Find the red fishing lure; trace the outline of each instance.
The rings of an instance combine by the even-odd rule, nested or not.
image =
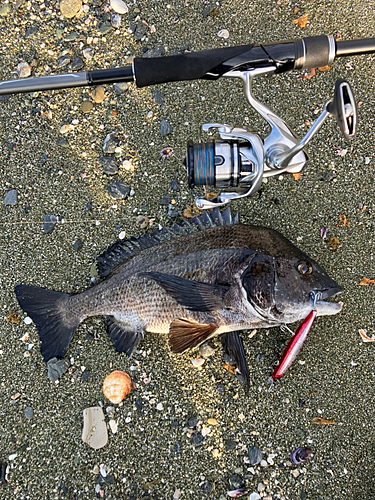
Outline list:
[[[304,344],[311,330],[312,326],[318,311],[312,310],[296,331],[294,335],[289,342],[280,360],[278,365],[273,372],[272,377],[275,380],[281,378],[292,365],[296,359]]]

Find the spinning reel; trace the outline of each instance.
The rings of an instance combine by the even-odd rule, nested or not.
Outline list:
[[[304,137],[300,141],[284,121],[253,96],[251,86],[253,78],[276,71],[273,66],[245,71],[231,71],[222,76],[230,78],[239,78],[243,80],[245,95],[249,103],[270,125],[271,131],[264,140],[257,134],[242,128],[233,128],[228,125],[212,123],[203,125],[203,131],[210,132],[217,131],[221,139],[213,139],[207,142],[188,143],[186,162],[189,186],[211,186],[224,190],[214,199],[209,200],[203,197],[196,198],[196,206],[200,209],[207,209],[227,204],[232,200],[252,195],[260,189],[263,178],[279,175],[284,172],[297,173],[301,171],[308,159],[303,150],[330,115],[333,115],[345,139],[349,140],[354,137],[357,127],[357,107],[350,85],[344,80],[338,80],[335,85],[333,101],[327,103],[325,108]]]

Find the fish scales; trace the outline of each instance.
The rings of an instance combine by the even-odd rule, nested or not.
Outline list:
[[[167,333],[172,351],[179,354],[217,335],[226,335],[223,345],[236,354],[243,371],[247,366],[240,338],[236,332],[244,329],[268,327],[290,323],[304,319],[314,308],[318,315],[335,314],[341,310],[341,305],[324,300],[342,292],[341,287],[329,277],[321,267],[278,232],[268,228],[239,224],[227,208],[222,214],[216,209],[210,215],[205,213],[180,227],[147,236],[116,243],[98,258],[98,269],[104,281],[78,295],[69,295],[31,286],[17,285],[15,291],[20,306],[35,322],[41,341],[41,351],[45,361],[55,357],[63,357],[74,333],[81,322],[90,316],[104,315],[107,329],[117,351],[131,356],[146,332]]]

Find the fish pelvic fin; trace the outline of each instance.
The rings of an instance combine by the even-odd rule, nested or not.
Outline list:
[[[130,329],[128,325],[124,325],[119,322],[112,316],[105,316],[105,323],[107,331],[112,341],[117,352],[120,353],[124,352],[129,358],[133,355],[144,335],[143,332]]]
[[[223,285],[216,285],[189,280],[181,277],[157,272],[145,272],[139,274],[139,276],[148,278],[153,280],[157,283],[172,297],[181,305],[192,311],[198,311],[205,312],[220,309],[225,307],[224,298],[230,287]]]
[[[237,331],[221,334],[221,341],[223,349],[228,355],[232,355],[236,361],[237,367],[243,377],[246,388],[247,390],[250,385],[250,376],[249,369],[242,340],[242,339]]]
[[[213,336],[214,332],[220,327],[216,324],[202,324],[190,319],[178,318],[171,323],[169,330],[169,345],[172,352],[176,354],[182,354],[187,350],[198,346]]]
[[[39,337],[41,341],[41,353],[46,364],[52,358],[62,358],[65,354],[75,331],[82,320],[74,317],[65,304],[70,295],[63,293],[44,289],[37,287],[22,285],[16,285],[15,290],[16,298],[22,310],[30,316],[38,330]]]

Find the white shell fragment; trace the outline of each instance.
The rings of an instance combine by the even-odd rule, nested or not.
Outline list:
[[[121,0],[110,0],[110,6],[116,13],[121,14],[125,14],[128,12],[128,8],[126,4]]]
[[[111,430],[113,434],[116,434],[118,430],[118,425],[117,421],[116,421],[112,419],[109,421],[109,425]]]
[[[217,36],[222,38],[227,39],[229,38],[229,31],[227,29],[223,29],[218,32]]]
[[[198,368],[202,366],[205,362],[205,359],[203,358],[195,358],[191,360],[191,361],[193,365],[193,366]]]
[[[94,449],[99,449],[103,447],[107,444],[108,440],[108,434],[103,411],[101,407],[93,407],[87,408],[83,410],[83,420],[84,420],[82,436],[82,440]]]

